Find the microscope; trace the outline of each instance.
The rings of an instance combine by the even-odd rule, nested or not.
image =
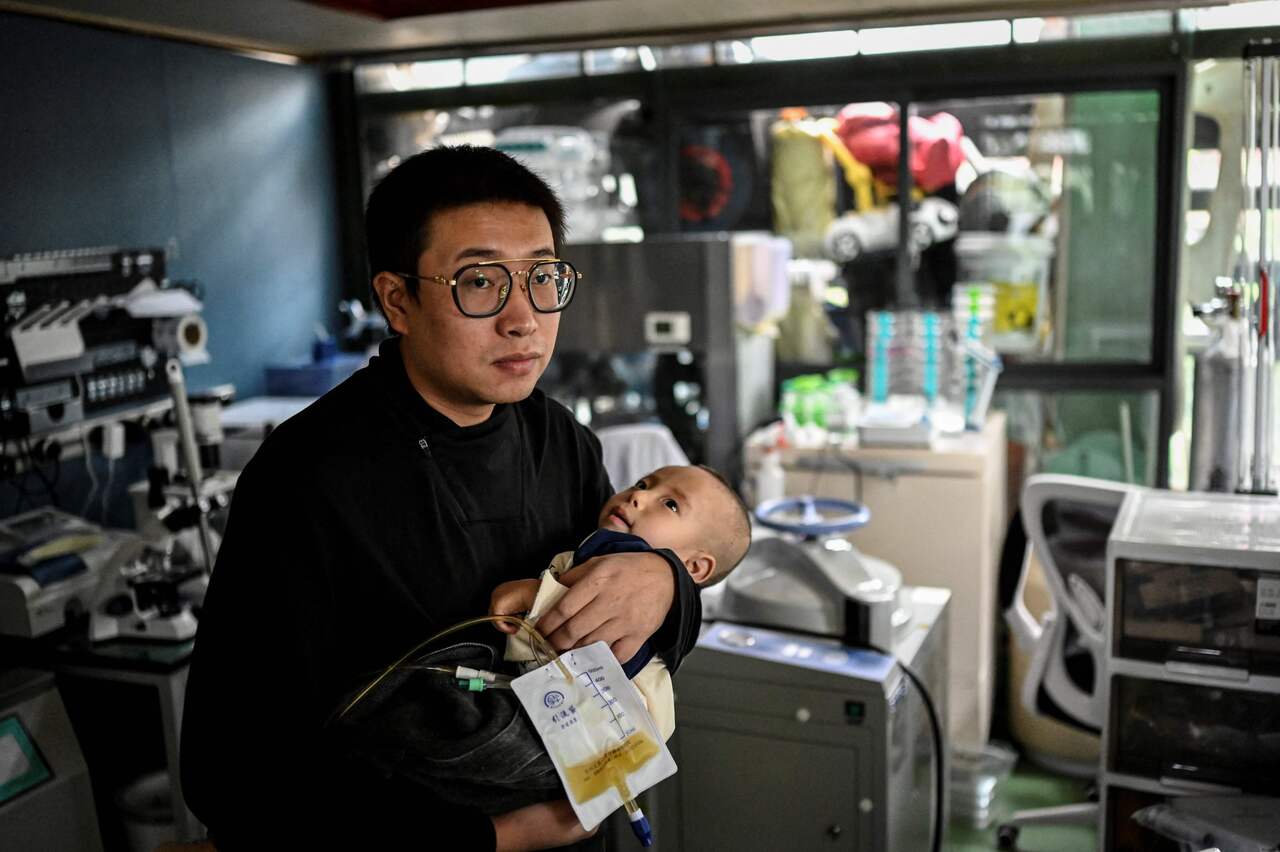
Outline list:
[[[216,521],[224,517],[239,474],[205,467],[205,463],[216,464],[221,441],[220,408],[230,397],[231,389],[216,389],[188,398],[181,366],[176,358],[164,364],[174,407],[177,429],[157,429],[152,434],[154,461],[147,480],[130,486],[137,528],[143,544],[140,554],[104,579],[90,621],[90,637],[94,642],[120,638],[181,642],[195,637],[200,609],[221,539]]]

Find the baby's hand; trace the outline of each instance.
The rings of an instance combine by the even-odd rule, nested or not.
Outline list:
[[[496,587],[491,596],[489,611],[491,615],[525,615],[533,606],[539,585],[538,579],[524,579],[506,582]],[[499,631],[509,634],[514,634],[520,629],[515,625],[503,622],[494,624]]]

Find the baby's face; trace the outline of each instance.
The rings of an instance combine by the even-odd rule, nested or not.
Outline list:
[[[598,521],[601,528],[630,533],[644,538],[650,546],[678,551],[704,546],[708,523],[715,520],[718,501],[723,499],[719,485],[707,471],[694,467],[665,467],[647,475],[630,488],[616,494],[604,506]]]

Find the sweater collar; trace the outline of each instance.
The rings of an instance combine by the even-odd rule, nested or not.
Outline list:
[[[512,406],[504,403],[496,404],[490,417],[481,423],[470,426],[460,426],[428,404],[410,381],[404,365],[399,336],[391,336],[379,345],[378,355],[371,359],[370,365],[375,371],[397,407],[409,416],[419,430],[427,434],[467,440],[488,436],[501,429],[509,419]]]

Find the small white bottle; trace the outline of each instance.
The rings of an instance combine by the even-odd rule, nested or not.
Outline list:
[[[785,471],[782,465],[779,451],[775,448],[766,449],[756,472],[754,487],[756,506],[771,500],[780,499],[785,496]]]

